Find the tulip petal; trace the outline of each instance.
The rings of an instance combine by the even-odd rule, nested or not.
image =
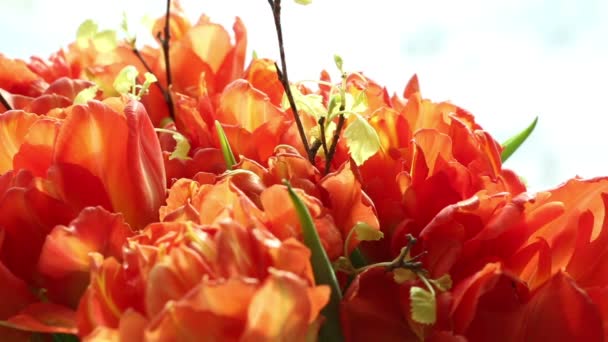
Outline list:
[[[558,272],[552,279],[537,292],[527,306],[526,316],[524,323],[522,340],[531,341],[603,341],[603,324],[600,312],[589,297],[581,288],[577,286],[574,280],[562,272]]]

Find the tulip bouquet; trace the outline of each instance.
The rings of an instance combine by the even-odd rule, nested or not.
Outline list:
[[[281,0],[268,0],[277,31],[280,61],[254,57],[246,63],[247,34],[238,17],[231,33],[205,16],[190,23],[177,2],[168,1],[166,13],[151,25],[158,46],[139,48],[125,23],[120,40],[115,31],[101,30],[92,20],[81,24],[75,42],[46,59],[33,57],[27,62],[0,55],[0,341],[40,340],[67,341],[343,341],[608,341],[608,178],[572,179],[551,190],[530,194],[521,178],[501,165],[532,132],[534,124],[501,145],[477,124],[472,114],[454,104],[423,99],[416,75],[409,79],[402,94],[393,94],[360,72],[345,71],[341,57],[334,57],[340,77],[333,80],[325,70],[316,82],[289,82],[281,26]]]

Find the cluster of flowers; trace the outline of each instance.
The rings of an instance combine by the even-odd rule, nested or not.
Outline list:
[[[34,57],[28,62],[0,56],[0,146],[0,334],[3,341],[28,340],[34,334],[74,334],[83,340],[150,341],[215,340],[273,341],[315,340],[318,335],[355,341],[429,340],[434,341],[531,340],[608,341],[608,178],[573,179],[552,190],[531,195],[515,173],[502,168],[501,145],[478,125],[471,114],[453,104],[422,99],[415,75],[408,83],[402,95],[390,95],[385,88],[359,73],[346,74],[336,83],[324,71],[316,86],[294,83],[292,88],[305,132],[311,141],[341,135],[332,153],[323,147],[310,162],[273,61],[256,57],[245,66],[247,40],[244,26],[237,18],[232,35],[205,16],[191,24],[177,6],[170,13],[169,55],[172,80],[168,86],[163,49],[147,47],[138,51],[127,41],[111,44],[106,33],[84,28],[76,42],[45,60]],[[311,221],[323,251],[319,254],[307,238]],[[318,255],[331,261],[331,274],[322,277]],[[159,80],[153,85],[142,75],[151,71]],[[165,17],[155,22],[153,33],[163,30]],[[124,87],[125,70],[130,71],[131,86]],[[167,93],[174,109],[173,121],[167,106]],[[344,131],[336,125],[344,116]]]

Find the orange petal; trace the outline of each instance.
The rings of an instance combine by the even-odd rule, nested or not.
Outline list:
[[[403,313],[399,300],[399,286],[393,279],[392,275],[381,268],[372,268],[358,275],[352,283],[341,304],[341,322],[342,330],[347,341],[413,341],[417,339],[416,335],[411,331]]]
[[[28,68],[26,63],[20,60],[10,59],[1,54],[0,55],[0,88],[12,93],[30,96],[38,96],[43,92],[47,85],[47,84]]]
[[[2,174],[13,169],[13,158],[20,148],[25,139],[30,127],[39,119],[37,115],[16,110],[6,112],[0,115],[0,174]]]
[[[559,271],[552,279],[535,294],[532,300],[528,303],[524,322],[522,340],[535,341],[545,340],[550,341],[603,341],[603,324],[600,312],[589,297],[575,282],[571,277]]]
[[[375,229],[379,229],[379,224],[373,204],[361,189],[361,185],[351,170],[349,163],[345,163],[339,170],[326,176],[319,184],[328,192],[330,201],[329,208],[337,226],[341,231],[344,239],[356,224],[360,222],[366,223]],[[358,242],[354,238],[349,247],[351,249],[355,247]]]
[[[105,103],[91,101],[86,105],[75,106],[63,125],[59,134],[55,148],[53,169],[50,176],[61,188],[63,197],[74,207],[80,209],[87,206],[100,205],[106,209],[123,213],[127,222],[135,228],[141,228],[148,223],[158,219],[158,209],[165,198],[165,173],[159,141],[152,125],[142,105],[134,100],[124,104],[124,112],[117,112]],[[87,188],[88,192],[83,192],[82,188]]]
[[[179,301],[167,303],[164,310],[150,325],[146,333],[146,340],[150,341],[209,340],[237,340],[242,333],[246,321],[247,309],[258,286],[257,281],[235,278],[224,281],[217,281],[205,280],[186,297]]]
[[[237,17],[233,25],[233,29],[235,37],[235,45],[226,56],[217,72],[217,84],[216,84],[218,91],[222,89],[233,80],[238,78],[242,75],[244,67],[245,56],[247,48],[247,32],[243,23],[239,17]]]
[[[252,299],[248,312],[247,326],[241,340],[246,341],[277,340],[303,340],[311,336],[316,336],[319,325],[309,325],[310,317],[317,318],[320,312],[311,312],[314,307],[318,311],[329,301],[329,287],[321,287],[323,294],[315,298],[320,302],[313,306],[308,295],[309,288],[307,284],[289,272],[271,271],[270,275]]]
[[[0,322],[1,325],[16,329],[35,332],[52,333],[59,333],[74,334],[77,332],[76,327],[76,315],[74,311],[65,307],[49,303],[34,303],[25,308],[16,315],[3,322]]]
[[[88,272],[90,262],[89,253],[96,252],[108,257],[112,256],[120,259],[122,254],[122,246],[133,233],[120,214],[113,214],[100,207],[88,207],[83,210],[76,219],[71,222],[69,226],[56,226],[46,238],[40,256],[39,266],[40,272],[49,276],[59,278],[73,272]]]
[[[522,309],[527,297],[527,289],[519,280],[505,273],[499,263],[489,263],[475,274],[456,285],[453,291],[453,300],[451,312],[454,332],[476,340],[483,340],[512,341],[518,333],[522,324]]]

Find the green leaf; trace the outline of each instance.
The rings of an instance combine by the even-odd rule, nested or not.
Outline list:
[[[297,87],[292,85],[291,90],[295,104],[298,109],[303,109],[315,117],[316,120],[320,119],[321,117],[326,115],[327,110],[323,104],[323,96],[316,94],[309,94],[305,95],[301,93]],[[289,101],[285,93],[282,99],[282,103],[281,105],[284,110],[290,107]]]
[[[99,87],[95,85],[94,85],[80,91],[76,96],[73,102],[75,104],[84,104],[91,100],[95,98],[98,91],[99,91]]]
[[[226,164],[227,170],[232,170],[236,162],[236,161],[228,140],[222,127],[219,121],[215,120],[215,127],[219,138],[221,150]]]
[[[536,116],[532,123],[525,129],[516,135],[508,139],[502,144],[503,148],[501,155],[501,159],[503,163],[521,146],[534,130],[538,120]]]
[[[176,159],[183,160],[187,160],[191,158],[188,155],[191,147],[186,137],[181,134],[176,132],[172,136],[174,140],[175,140],[177,144],[175,149],[169,157],[169,160]]]
[[[171,134],[173,139],[177,142],[176,147],[169,157],[169,160],[177,159],[181,160],[185,160],[192,159],[188,155],[191,147],[186,137],[177,131],[161,128],[155,128],[156,133],[157,132]]]
[[[321,242],[308,209],[288,182],[284,181],[288,189],[289,195],[301,223],[304,242],[311,252],[311,261],[316,282],[320,284],[324,284],[329,285],[331,292],[330,301],[326,307],[322,311],[326,320],[320,329],[320,341],[343,341],[340,322],[339,308],[342,295],[334,271],[325,251],[322,246]]]
[[[443,292],[447,291],[452,288],[453,283],[451,278],[449,274],[448,275],[447,273],[436,279],[430,279],[429,281],[439,290]]]
[[[112,30],[105,30],[95,34],[92,38],[93,44],[95,48],[99,52],[103,53],[105,52],[109,52],[115,49],[118,45],[118,41],[116,31]]]
[[[369,122],[359,115],[355,115],[355,120],[350,124],[348,126],[344,132],[344,136],[346,139],[346,143],[349,149],[350,154],[357,166],[361,165],[368,159],[377,153],[381,147],[380,139],[376,131],[369,123]]]
[[[376,229],[368,224],[364,222],[359,222],[352,228],[355,230],[356,236],[359,241],[377,241],[383,238],[384,236],[383,232],[378,229]]]
[[[412,286],[410,290],[410,295],[411,309],[412,319],[418,323],[427,324],[431,324],[435,323],[436,319],[436,300],[434,294],[420,287]]]
[[[342,74],[343,72],[343,61],[342,57],[336,54],[334,54],[334,61],[337,67]]]
[[[312,0],[294,0],[297,4],[304,5],[308,5],[312,3]]]
[[[89,43],[89,39],[93,38],[98,31],[98,25],[92,19],[87,19],[78,27],[76,37],[76,41],[78,46],[82,48],[88,47]]]
[[[128,65],[123,68],[119,73],[113,82],[113,86],[116,91],[120,94],[127,94],[131,92],[131,90],[135,88],[136,84],[137,77],[139,73],[136,67],[132,65]]]
[[[140,87],[139,91],[136,96],[139,100],[140,99],[145,95],[148,93],[150,85],[157,81],[157,79],[155,75],[147,71],[144,75],[144,82]]]

